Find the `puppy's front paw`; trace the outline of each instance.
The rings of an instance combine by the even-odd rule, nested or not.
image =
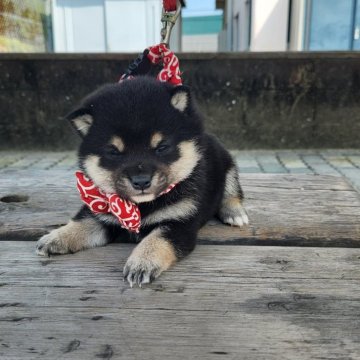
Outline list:
[[[163,271],[168,269],[177,259],[174,248],[170,241],[163,236],[163,229],[159,228],[154,230],[140,242],[133,251],[126,263],[123,270],[124,276],[124,280],[128,281],[132,288],[135,283],[140,287],[144,284],[150,283],[158,277]]]
[[[150,259],[143,258],[133,255],[129,257],[126,263],[123,271],[124,275],[124,280],[126,279],[129,283],[132,288],[135,283],[140,287],[144,284],[150,283],[158,277],[161,273],[163,271],[160,266]]]
[[[78,251],[97,246],[101,246],[107,244],[107,237],[104,229],[94,218],[84,218],[84,219],[77,221],[70,220],[68,224],[57,229],[42,237],[38,242],[36,248],[37,255],[49,256],[53,254],[63,254],[74,253]]]
[[[41,256],[48,256],[56,254],[66,254],[70,252],[66,242],[61,238],[61,234],[58,228],[50,232],[49,234],[45,235],[39,239],[36,245],[36,253]]]

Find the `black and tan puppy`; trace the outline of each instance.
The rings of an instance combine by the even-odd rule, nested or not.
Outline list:
[[[194,249],[198,231],[214,214],[227,224],[240,226],[247,223],[248,219],[242,204],[243,197],[236,168],[229,154],[215,138],[204,132],[202,118],[195,109],[188,88],[181,86],[176,87],[145,77],[139,77],[119,84],[108,85],[87,97],[76,111],[67,116],[83,139],[79,152],[79,167],[95,184],[104,193],[116,194],[138,205],[142,216],[140,232],[135,237],[140,241],[125,264],[124,276],[131,285],[149,283],[178,260],[190,253]],[[129,232],[122,228],[114,215],[93,213],[85,204],[75,217],[67,224],[42,237],[37,244],[37,253],[41,255],[64,254],[104,245],[113,239],[129,236]],[[166,194],[161,194],[171,184],[175,184],[174,188]]]

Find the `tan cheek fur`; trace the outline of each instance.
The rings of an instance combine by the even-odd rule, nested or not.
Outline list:
[[[192,141],[184,141],[178,145],[180,152],[180,158],[170,166],[169,174],[172,182],[179,182],[187,178],[193,171],[195,167],[200,159],[200,154],[196,147],[195,143]]]
[[[114,193],[115,191],[112,178],[112,173],[109,171],[103,168],[99,165],[100,160],[99,156],[95,155],[90,155],[85,159],[84,164],[87,173],[91,179],[102,191],[109,193]]]

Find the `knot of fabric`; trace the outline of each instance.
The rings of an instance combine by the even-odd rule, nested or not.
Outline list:
[[[174,85],[182,85],[182,82],[179,61],[176,55],[163,44],[157,44],[159,45],[152,46],[148,48],[149,52],[147,56],[151,63],[155,65],[162,64],[164,68],[158,73],[157,79],[162,82],[168,82]]]
[[[82,171],[78,171],[75,173],[77,180],[77,188],[80,194],[81,199],[89,208],[93,213],[104,214],[110,213],[116,217],[119,222],[121,227],[133,232],[137,233],[140,231],[141,221],[141,216],[140,211],[137,205],[131,201],[120,198],[117,194],[107,194],[103,192],[95,185],[93,181],[86,176]],[[171,191],[177,184],[170,184],[166,190],[159,194],[159,196],[163,195]]]
[[[88,178],[87,178],[83,172],[77,170],[76,174],[78,191],[82,200],[89,208],[94,213],[104,213],[102,214],[110,213],[114,215],[118,220],[121,226],[122,227],[130,231],[138,233],[140,229],[141,221],[141,215],[138,206],[130,201],[122,199],[116,194],[107,194],[103,192]]]

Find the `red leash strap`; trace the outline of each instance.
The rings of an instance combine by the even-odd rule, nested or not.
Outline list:
[[[177,9],[177,0],[163,0],[163,7],[166,12],[176,11]]]

